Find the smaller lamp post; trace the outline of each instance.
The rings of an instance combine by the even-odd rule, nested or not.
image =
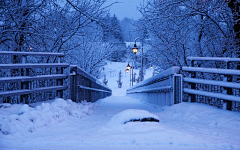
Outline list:
[[[135,43],[133,48],[132,49],[135,54],[139,51],[138,50],[136,42],[138,39],[141,40],[142,44],[142,48],[140,49],[142,49],[141,54],[141,74],[140,81],[143,81],[143,39],[138,37],[138,38],[135,39]]]
[[[126,71],[128,73],[130,71],[130,88],[131,86],[131,70],[130,70],[131,68],[129,64],[130,63],[128,63]]]

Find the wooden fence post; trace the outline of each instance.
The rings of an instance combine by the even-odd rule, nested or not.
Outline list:
[[[69,97],[73,102],[77,102],[77,95],[78,91],[77,86],[77,70],[75,70],[73,66],[73,68],[70,67],[69,82],[68,80],[69,84],[68,82],[69,90]]]
[[[57,97],[62,98],[63,98],[63,90],[57,90]],[[57,79],[57,84],[58,86],[63,85],[63,79]],[[63,74],[63,68],[61,67],[59,68],[57,68],[58,75],[59,74]]]
[[[196,95],[192,94],[190,94],[188,101],[191,102],[196,102]],[[191,77],[189,78],[196,78],[196,72],[191,72],[189,76]],[[190,88],[192,89],[196,89],[196,83],[190,83]],[[191,60],[191,67],[194,67],[194,60]]]
[[[25,104],[29,104],[28,95],[29,94],[23,94],[25,95],[21,95],[20,98],[20,102],[23,102]],[[24,81],[26,82],[21,82],[21,89],[29,89],[29,81]],[[29,76],[29,68],[27,68],[22,70],[24,71],[20,74],[23,74],[23,76]],[[27,61],[27,57],[28,56],[24,55],[22,57],[22,64],[25,64]]]
[[[232,108],[232,101],[223,100],[223,109],[227,110],[231,110]],[[232,89],[233,88],[224,88],[224,90],[225,94],[232,95],[233,94]],[[232,82],[232,76],[230,75],[225,75],[224,77],[224,81],[227,82]],[[226,62],[226,69],[230,69],[230,62]]]

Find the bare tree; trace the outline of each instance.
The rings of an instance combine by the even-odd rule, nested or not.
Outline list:
[[[165,69],[166,69],[174,65],[180,66],[187,65],[186,56],[229,56],[236,57],[236,52],[232,46],[234,42],[232,29],[233,29],[232,17],[231,16],[231,11],[228,6],[228,3],[223,0],[218,1],[186,0],[167,1],[147,0],[146,5],[142,6],[140,10],[144,17],[143,19],[143,23],[150,33],[151,40],[151,44],[153,48],[151,61]]]

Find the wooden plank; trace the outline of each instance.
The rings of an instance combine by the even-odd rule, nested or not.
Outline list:
[[[30,76],[26,76],[10,77],[0,77],[0,83],[4,83],[19,82],[23,82],[37,80],[55,79],[64,79],[68,78],[68,75],[62,74],[55,74],[51,75],[46,75]]]
[[[197,90],[185,88],[184,89],[183,91],[186,93],[197,95],[201,95],[205,96],[212,97],[225,100],[240,102],[240,97],[231,95],[224,94],[220,93],[216,93],[204,91]]]
[[[187,57],[187,60],[193,61],[191,60],[202,61],[216,61],[231,62],[240,62],[240,58],[236,58],[222,57]]]
[[[127,90],[127,94],[134,93],[149,92],[157,91],[166,90],[171,90],[172,88],[172,86],[166,86],[162,87],[148,89],[141,89],[137,90],[139,89]]]
[[[57,53],[43,52],[23,52],[9,51],[0,51],[0,55],[26,55],[27,56],[31,55],[34,56],[32,55],[41,56],[57,56],[62,57],[66,54],[62,53]]]
[[[12,69],[27,68],[44,68],[59,67],[69,67],[69,64],[65,63],[49,63],[37,64],[33,64],[27,63],[25,64],[0,64],[0,69]]]
[[[238,83],[227,82],[221,81],[207,80],[201,79],[185,78],[184,79],[185,82],[196,83],[211,85],[215,85],[219,86],[232,88],[236,88],[240,89],[240,84]]]
[[[98,89],[88,87],[80,85],[77,86],[81,89],[83,89],[95,91],[102,92],[111,93],[111,91],[109,91]]]
[[[224,75],[240,75],[240,70],[228,69],[221,69],[211,68],[207,68],[191,67],[182,67],[183,72],[184,71],[195,72],[201,72],[210,73],[214,73]]]
[[[49,87],[44,87],[32,89],[15,90],[13,91],[6,91],[0,92],[0,96],[5,97],[11,96],[15,96],[29,94],[33,93],[44,92],[58,90],[63,90],[67,89],[67,86],[53,86]]]
[[[82,69],[75,65],[70,65],[70,72],[76,71],[74,72],[77,73],[77,74],[82,76],[94,82],[98,81],[97,80],[97,79]]]
[[[157,80],[167,78],[171,76],[172,75],[179,73],[180,69],[180,67],[176,66],[170,68],[166,70],[164,70],[164,71],[160,73],[155,76],[152,77],[140,82],[141,83],[138,83],[132,87],[128,89],[132,89],[144,86],[150,83],[152,83],[156,81]]]

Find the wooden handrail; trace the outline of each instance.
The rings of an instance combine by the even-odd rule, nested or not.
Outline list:
[[[52,91],[57,90],[63,90],[67,89],[67,86],[51,86],[49,87],[44,87],[32,89],[26,89],[18,90],[10,91],[6,91],[0,92],[0,96],[4,97],[13,96],[22,95],[35,93],[40,92]]]
[[[215,97],[215,98],[227,100],[232,101],[240,102],[240,97],[231,95],[224,94],[220,93],[216,93],[204,91],[191,89],[185,88],[182,90],[186,93],[197,95],[199,95],[211,97]]]
[[[184,71],[194,72],[198,72],[213,73],[225,75],[240,75],[240,70],[228,69],[224,69],[212,68],[208,68],[192,67],[182,67],[183,72]]]
[[[44,68],[59,67],[69,67],[69,64],[65,63],[47,63],[37,64],[28,63],[24,64],[0,64],[0,69],[12,69],[27,68]]]
[[[214,85],[223,87],[236,88],[240,89],[240,84],[238,83],[227,82],[223,81],[219,81],[209,80],[204,79],[188,78],[183,78],[183,81],[191,83],[197,83],[209,85]]]
[[[31,55],[34,56],[32,55],[39,56],[57,56],[62,57],[66,54],[62,53],[56,53],[42,52],[24,52],[10,51],[0,51],[0,55],[16,55],[27,56]]]
[[[240,58],[236,58],[222,57],[187,57],[187,60],[194,61],[192,60],[201,61],[216,61],[231,62],[240,62]]]
[[[25,76],[9,77],[1,77],[0,80],[1,83],[19,82],[23,82],[36,80],[40,80],[55,79],[64,79],[68,78],[68,75],[62,74],[53,74],[51,75],[45,75],[29,76]]]

